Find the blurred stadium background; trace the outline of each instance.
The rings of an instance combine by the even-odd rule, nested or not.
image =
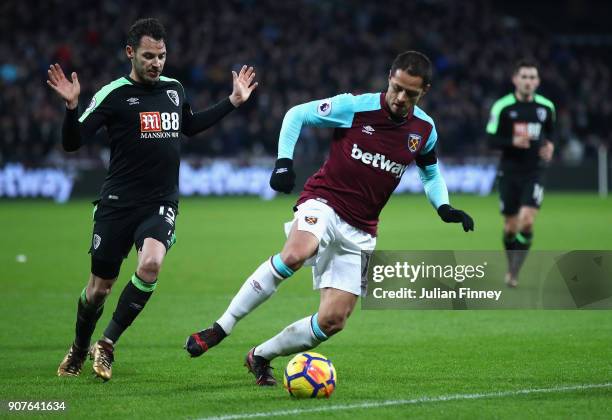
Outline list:
[[[513,63],[523,56],[533,57],[539,62],[542,82],[540,92],[555,102],[558,112],[557,152],[548,178],[548,190],[607,190],[609,175],[606,152],[612,141],[612,88],[611,84],[612,36],[607,20],[610,3],[573,0],[534,2],[519,0],[511,2],[425,0],[409,2],[392,0],[382,2],[338,0],[332,1],[297,0],[281,2],[271,0],[191,1],[41,1],[37,2],[9,0],[0,4],[0,109],[0,197],[27,196],[51,196],[57,200],[96,195],[109,155],[104,131],[74,155],[62,152],[59,138],[64,106],[45,84],[48,63],[59,62],[67,72],[77,70],[82,86],[80,105],[83,109],[95,92],[105,84],[130,71],[124,50],[126,28],[139,16],[157,16],[167,25],[169,54],[165,74],[182,80],[194,109],[203,109],[231,92],[231,71],[246,62],[256,67],[260,86],[254,98],[239,111],[204,133],[183,142],[183,194],[249,194],[268,195],[267,178],[284,113],[295,104],[344,92],[360,93],[385,89],[389,65],[396,54],[409,48],[426,52],[435,63],[434,86],[421,105],[437,121],[440,155],[448,166],[451,190],[487,194],[493,185],[495,152],[488,149],[484,128],[492,102],[512,89],[510,75]],[[329,131],[305,128],[295,157],[303,180],[321,163],[328,149]],[[419,189],[417,178],[409,177],[403,190]]]

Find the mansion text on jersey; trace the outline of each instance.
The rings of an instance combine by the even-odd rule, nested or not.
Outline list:
[[[142,132],[140,138],[143,139],[158,139],[175,138],[179,138],[179,132]]]

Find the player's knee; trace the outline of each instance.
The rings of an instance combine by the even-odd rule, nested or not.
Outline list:
[[[161,259],[154,256],[146,256],[141,259],[137,271],[137,273],[140,278],[145,281],[154,281],[157,277],[161,269],[162,261]]]
[[[282,251],[280,255],[283,262],[286,265],[294,271],[295,271],[302,267],[305,261],[308,257],[305,252],[297,247],[288,247]]]
[[[506,220],[504,223],[504,232],[508,234],[516,234],[518,231],[518,221],[516,220]]]
[[[87,293],[89,302],[95,305],[99,305],[103,304],[110,293],[111,293],[113,281],[109,280],[104,280],[99,278],[88,286],[88,291]]]
[[[346,322],[348,318],[348,314],[334,311],[330,313],[319,313],[318,320],[318,324],[321,329],[328,337],[337,333],[344,329]]]
[[[531,215],[527,215],[522,219],[521,224],[521,231],[524,232],[532,232],[534,223],[534,217]]]

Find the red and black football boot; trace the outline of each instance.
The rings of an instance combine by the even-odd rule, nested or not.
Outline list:
[[[248,368],[249,372],[253,374],[256,379],[255,383],[260,386],[273,386],[278,383],[272,374],[272,368],[269,361],[263,357],[254,355],[255,347],[247,353],[244,365]]]
[[[210,349],[218,344],[227,336],[221,327],[215,322],[212,327],[199,331],[188,336],[184,347],[190,355],[192,357],[198,357]]]

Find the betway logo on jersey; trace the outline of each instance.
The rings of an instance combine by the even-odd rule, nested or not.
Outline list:
[[[359,160],[363,163],[396,175],[396,178],[401,178],[408,165],[404,165],[393,161],[378,153],[374,154],[362,151],[357,144],[354,144],[352,149],[351,156],[354,160]]]
[[[139,112],[140,122],[141,139],[160,138],[178,138],[179,135],[178,131],[180,127],[179,113],[175,112],[169,113],[151,112]]]

